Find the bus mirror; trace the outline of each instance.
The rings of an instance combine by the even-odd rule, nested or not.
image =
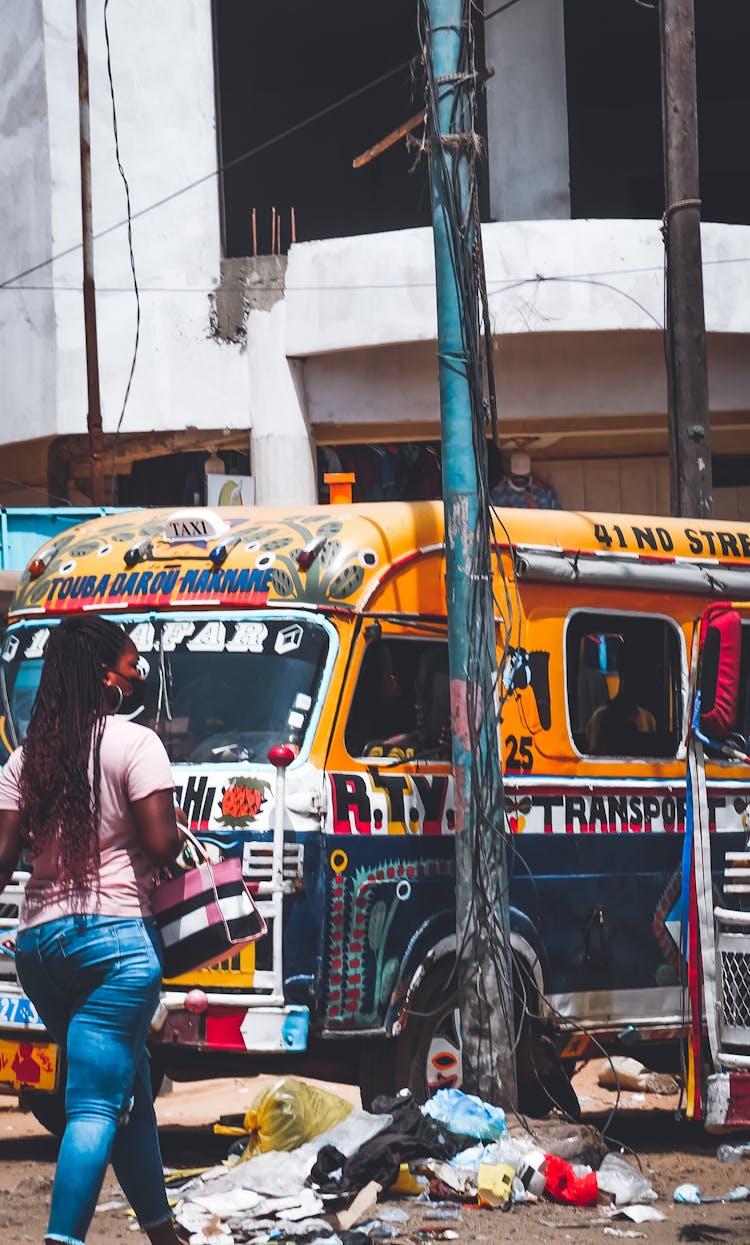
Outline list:
[[[739,613],[726,604],[714,604],[704,611],[700,630],[698,687],[700,694],[700,731],[711,739],[724,739],[735,730],[739,682],[741,643],[741,621]]]

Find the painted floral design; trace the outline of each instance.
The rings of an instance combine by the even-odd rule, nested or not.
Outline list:
[[[246,825],[255,818],[260,811],[267,797],[269,785],[262,780],[237,777],[227,786],[222,794],[220,823],[227,827],[240,827]]]

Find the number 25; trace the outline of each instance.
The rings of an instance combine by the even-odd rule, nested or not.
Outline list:
[[[533,740],[531,736],[522,736],[519,741],[514,735],[508,735],[506,742],[507,749],[506,758],[506,769],[527,772],[533,770],[533,761],[532,746]]]

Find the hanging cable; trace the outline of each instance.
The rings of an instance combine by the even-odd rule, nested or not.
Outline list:
[[[419,62],[419,55],[408,59],[373,79],[253,147],[222,163],[210,172],[187,183],[168,194],[94,234],[95,241],[124,226],[131,227],[132,221],[148,214],[269,149],[406,70],[414,74]],[[75,243],[0,282],[0,289],[10,286],[28,276],[81,249],[81,243]],[[507,0],[504,4],[484,15],[477,9],[480,20],[487,22],[517,4],[521,0]],[[105,4],[105,34],[106,30],[106,8]]]
[[[490,546],[490,511],[486,472],[486,423],[495,417],[492,341],[483,271],[475,167],[482,148],[474,128],[477,83],[474,71],[473,34],[468,3],[459,31],[459,50],[455,74],[451,74],[452,113],[447,135],[442,137],[438,109],[442,83],[434,79],[431,44],[432,32],[426,0],[421,0],[419,29],[425,78],[427,132],[434,179],[440,179],[445,188],[444,203],[450,262],[460,303],[461,349],[443,363],[465,376],[470,397],[472,449],[476,470],[477,511],[471,547],[472,564],[466,568],[470,583],[466,624],[469,638],[467,658],[467,712],[471,774],[467,815],[473,827],[470,897],[462,929],[457,931],[457,964],[487,962],[495,979],[491,998],[478,998],[479,1015],[486,1017],[499,998],[506,1034],[515,1034],[511,1044],[514,1050],[521,1038],[521,1024],[507,1012],[507,1000],[520,995],[520,1020],[527,1008],[525,985],[513,972],[512,955],[501,916],[509,897],[499,892],[498,879],[506,873],[497,862],[509,854],[509,841],[505,831],[504,799],[496,758],[499,735],[498,697],[494,681],[487,681],[487,652],[496,653],[494,609],[486,610],[487,586],[493,582]],[[493,1049],[493,1031],[502,1027],[480,1023],[479,1062],[494,1069],[501,1052]],[[462,158],[448,162],[445,150],[462,146]],[[462,181],[468,164],[469,204]],[[507,644],[509,618],[504,618],[504,640]]]

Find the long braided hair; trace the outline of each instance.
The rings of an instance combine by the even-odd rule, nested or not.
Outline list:
[[[103,669],[115,666],[128,638],[119,626],[98,616],[68,618],[53,629],[47,642],[43,668],[23,748],[23,763],[19,782],[21,799],[21,838],[32,857],[56,839],[58,846],[59,880],[62,890],[71,893],[90,893],[100,864],[98,830],[101,802],[101,742],[108,709],[102,678]]]

